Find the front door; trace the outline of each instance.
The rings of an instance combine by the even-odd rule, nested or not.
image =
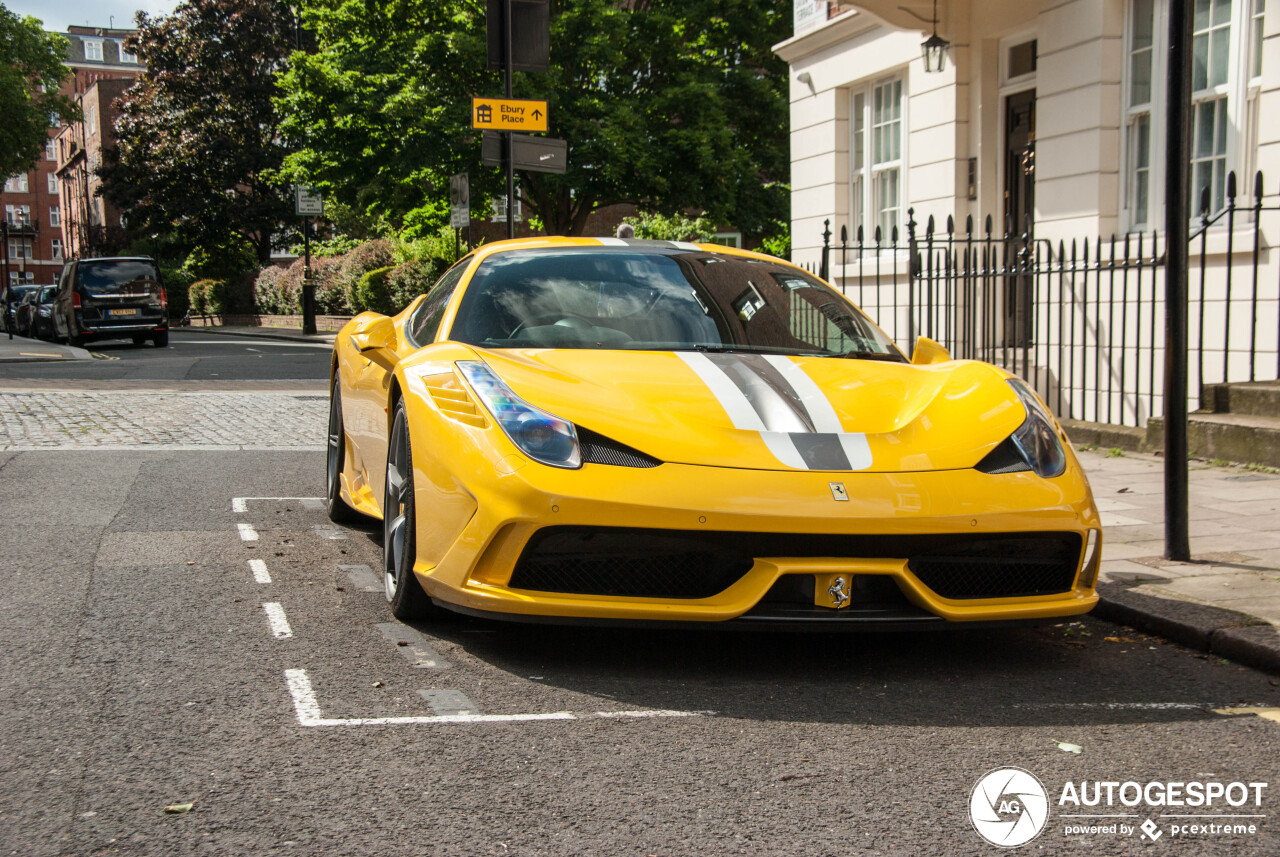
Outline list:
[[[1030,259],[1031,234],[1035,215],[1035,89],[1007,96],[1005,106],[1005,126],[1004,213],[1010,240],[1006,242],[1007,268],[1024,266]],[[1033,299],[1033,278],[1028,275],[1016,275],[1006,281],[1004,300],[1004,341],[1006,346],[1027,346],[1032,341]]]

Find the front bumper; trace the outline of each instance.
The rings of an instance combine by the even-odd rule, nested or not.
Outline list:
[[[580,470],[562,470],[530,463],[504,449],[485,446],[493,433],[481,431],[451,449],[444,436],[414,428],[414,449],[440,449],[438,459],[415,459],[419,545],[415,572],[429,595],[454,610],[547,620],[568,618],[607,621],[811,623],[824,620],[873,626],[1039,620],[1086,613],[1098,602],[1094,587],[1100,554],[1100,522],[1086,481],[1073,457],[1064,476],[1049,481],[1029,473],[990,475],[973,470],[899,473],[841,473],[731,469],[666,463],[649,469],[587,464]],[[512,585],[512,576],[534,534],[548,527],[607,527],[654,531],[655,537],[674,532],[738,533],[758,541],[758,534],[778,534],[782,553],[754,547],[750,568],[723,589],[702,597],[635,596],[526,590]],[[946,598],[920,580],[903,555],[796,555],[794,546],[809,537],[913,538],[923,534],[983,537],[995,534],[1069,533],[1085,545],[1092,529],[1094,550],[1081,551],[1067,585],[1051,594]],[[901,597],[856,603],[842,609],[772,599],[780,579],[812,575],[817,593],[835,576],[889,580]],[[411,428],[437,425],[421,404],[409,398]],[[835,502],[831,482],[843,482],[850,500]]]

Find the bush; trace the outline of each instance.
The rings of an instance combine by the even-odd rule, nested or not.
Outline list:
[[[387,315],[393,315],[397,311],[392,305],[388,279],[388,275],[394,270],[394,266],[386,266],[369,271],[360,277],[355,290],[354,303],[358,311],[369,310]]]
[[[269,266],[260,270],[253,284],[253,302],[256,312],[264,314],[293,315],[299,312],[299,295],[286,276],[287,270],[278,266]]]
[[[186,315],[190,307],[189,289],[193,281],[192,277],[184,271],[178,268],[172,268],[161,265],[160,272],[166,291],[168,304],[167,311],[170,319],[180,319]]]
[[[192,283],[188,290],[191,311],[193,315],[214,315],[221,316],[227,312],[228,296],[228,289],[226,281],[211,279],[201,279]]]
[[[637,239],[646,239],[697,242],[708,242],[715,237],[716,229],[715,223],[705,216],[691,218],[681,214],[670,216],[643,212],[635,217],[627,218],[626,222],[632,224]]]
[[[358,289],[362,277],[371,271],[390,266],[394,264],[394,252],[392,243],[384,238],[360,244],[342,257],[337,274],[337,287],[344,291],[346,302],[355,313],[376,307],[363,303],[359,296]]]
[[[420,295],[427,292],[448,266],[436,260],[423,259],[410,261],[395,267],[387,275],[387,285],[389,304],[392,314],[401,311]]]

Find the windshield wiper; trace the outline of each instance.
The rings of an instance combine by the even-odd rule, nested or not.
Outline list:
[[[838,355],[843,358],[886,361],[891,362],[906,362],[900,355],[890,352],[879,352],[855,350]]]

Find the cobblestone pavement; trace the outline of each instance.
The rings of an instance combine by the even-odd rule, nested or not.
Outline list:
[[[305,450],[324,449],[328,408],[327,395],[292,392],[170,392],[0,391],[0,451],[12,452],[60,449],[145,449],[159,447],[199,450],[244,449],[282,449]]]

